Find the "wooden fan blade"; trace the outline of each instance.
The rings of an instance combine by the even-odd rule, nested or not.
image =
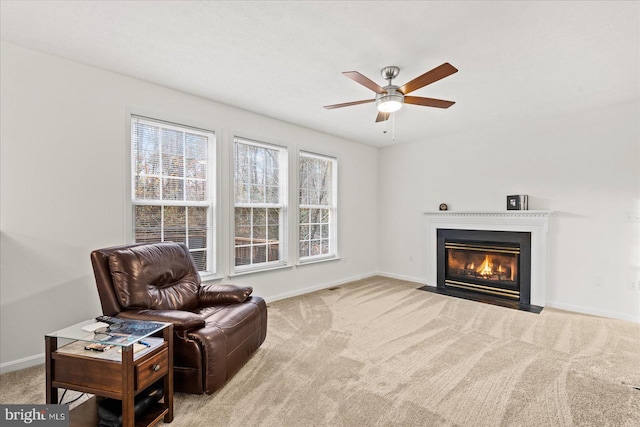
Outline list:
[[[429,71],[407,83],[398,90],[406,95],[407,94],[457,72],[458,71],[455,67],[448,63],[445,63]]]
[[[377,116],[376,118],[376,122],[385,121],[389,119],[391,113],[388,113],[379,111]]]
[[[383,94],[386,93],[384,89],[374,82],[368,78],[356,71],[350,71],[346,72],[343,72],[343,75],[366,87],[371,90],[379,94]]]
[[[370,100],[365,100],[350,102],[338,104],[328,105],[323,107],[323,108],[328,109],[332,109],[339,108],[361,104],[374,102],[374,98]]]
[[[450,101],[437,99],[420,97],[410,96],[404,96],[404,102],[408,104],[418,105],[425,106],[440,108],[448,108],[456,102]]]

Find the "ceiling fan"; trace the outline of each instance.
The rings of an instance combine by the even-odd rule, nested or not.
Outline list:
[[[356,71],[348,71],[342,73],[347,77],[375,92],[376,94],[374,99],[364,100],[324,106],[325,109],[332,109],[374,102],[377,104],[378,114],[376,118],[376,122],[384,121],[388,119],[391,113],[399,110],[404,103],[409,104],[441,108],[448,108],[456,102],[437,99],[411,96],[406,96],[410,93],[423,87],[455,73],[459,70],[447,62],[433,69],[412,80],[401,87],[392,84],[392,80],[398,76],[400,70],[399,67],[391,66],[384,67],[381,71],[381,75],[388,83],[386,86],[382,87],[363,75]]]

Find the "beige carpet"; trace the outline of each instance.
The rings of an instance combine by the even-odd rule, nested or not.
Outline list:
[[[640,391],[626,384],[640,385],[640,324],[577,314],[546,308],[540,315],[443,296],[418,290],[419,284],[378,277],[374,277],[314,293],[269,304],[269,328],[266,341],[251,360],[222,390],[211,396],[176,394],[174,426],[569,426],[640,426]],[[44,403],[44,367],[1,375],[0,403]]]

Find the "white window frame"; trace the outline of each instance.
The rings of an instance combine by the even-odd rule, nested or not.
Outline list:
[[[337,157],[313,152],[314,151],[299,150],[298,154],[297,171],[299,176],[302,165],[301,157],[316,158],[325,161],[331,162],[332,166],[330,201],[330,205],[325,205],[303,204],[300,199],[302,191],[302,182],[298,177],[297,181],[298,193],[297,202],[297,206],[296,237],[296,249],[299,263],[302,264],[335,259],[338,257],[338,161]],[[303,225],[301,222],[301,213],[302,209],[324,209],[329,211],[329,225],[328,237],[329,251],[325,254],[302,256],[300,254],[300,247],[303,241],[300,231]]]
[[[217,183],[217,135],[215,131],[201,127],[192,126],[146,115],[128,113],[129,122],[128,131],[128,163],[127,173],[128,185],[126,209],[125,213],[127,228],[125,235],[126,241],[135,242],[135,206],[163,206],[208,207],[207,224],[207,237],[208,243],[205,250],[207,259],[206,270],[199,271],[201,278],[212,278],[216,275],[218,253],[217,248],[217,209],[216,205]],[[208,137],[207,154],[207,201],[148,200],[135,198],[136,161],[133,155],[134,151],[134,125],[137,121],[169,129],[188,132]],[[188,246],[188,234],[185,238]],[[161,226],[164,227],[164,220]]]
[[[288,190],[289,186],[288,159],[288,150],[286,146],[278,145],[234,134],[231,139],[230,161],[231,159],[231,186],[230,197],[231,201],[230,224],[230,271],[234,274],[240,274],[268,270],[288,266],[288,234]],[[279,203],[256,203],[236,202],[236,147],[237,143],[278,151],[279,180],[278,193]],[[279,224],[279,260],[240,265],[236,265],[236,208],[255,208],[260,209],[269,208],[280,209]],[[251,247],[256,245],[249,244],[243,247]]]

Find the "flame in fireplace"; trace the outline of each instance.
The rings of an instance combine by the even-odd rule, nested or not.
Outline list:
[[[483,262],[476,271],[478,273],[483,276],[489,276],[493,274],[492,266],[493,266],[488,255],[486,255],[484,260]]]

